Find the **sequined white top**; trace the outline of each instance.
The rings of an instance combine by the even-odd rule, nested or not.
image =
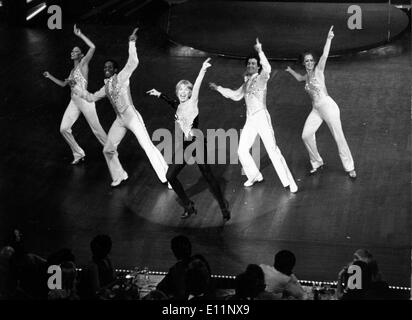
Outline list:
[[[195,119],[199,116],[198,101],[199,93],[201,84],[207,69],[202,68],[200,71],[193,87],[191,97],[186,101],[178,105],[175,116],[177,123],[183,132],[186,138],[192,137],[192,130]]]
[[[267,87],[267,83],[270,78],[271,67],[263,51],[259,52],[260,61],[262,66],[262,70],[260,74],[256,73],[250,76],[244,77],[244,83],[238,90],[233,90],[225,88],[218,86],[217,91],[221,93],[225,97],[237,101],[241,100],[243,98],[245,99],[247,116],[251,116],[257,112],[263,110],[267,108],[266,103]]]
[[[86,91],[79,93],[80,96],[90,102],[93,102],[107,96],[111,103],[117,115],[122,115],[126,111],[128,107],[133,106],[132,98],[130,92],[130,83],[129,79],[134,70],[137,68],[139,62],[135,45],[135,41],[129,41],[129,58],[124,68],[119,73],[114,75],[108,79],[105,79],[105,85],[98,91],[92,94]]]
[[[325,84],[324,73],[316,68],[313,72],[307,73],[305,88],[306,92],[311,96],[312,100],[312,101],[315,105],[317,102],[323,98],[328,96],[328,93]]]
[[[81,72],[80,67],[80,62],[71,72],[68,78],[70,80],[74,80],[75,84],[71,86],[71,95],[72,97],[76,95],[76,92],[81,91],[87,90],[87,81]]]

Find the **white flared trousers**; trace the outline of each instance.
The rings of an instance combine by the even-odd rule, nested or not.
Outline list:
[[[74,137],[72,133],[72,126],[77,120],[81,114],[83,114],[93,133],[101,144],[104,146],[107,141],[107,135],[100,123],[96,112],[95,103],[91,103],[79,98],[73,97],[70,102],[64,113],[60,127],[60,131],[62,135],[70,147],[73,153],[74,159],[78,159],[86,155],[85,154],[84,150],[79,146]],[[112,162],[117,162],[120,166],[117,153],[116,153],[113,158]],[[111,179],[114,179],[113,174]]]
[[[282,154],[278,146],[277,146],[269,112],[265,108],[248,117],[241,133],[238,151],[239,159],[241,163],[248,180],[251,180],[257,177],[260,173],[250,153],[250,150],[255,140],[258,134],[262,140],[274,168],[283,186],[285,187],[295,183],[294,179]]]
[[[347,172],[354,170],[354,162],[349,148],[343,132],[340,117],[340,111],[338,106],[334,100],[329,96],[325,96],[325,97],[313,104],[313,109],[306,120],[302,134],[302,138],[309,155],[310,161],[313,168],[315,169],[319,167],[324,163],[318,151],[316,143],[316,138],[315,134],[324,120],[328,126],[337,145],[341,161],[344,168]]]
[[[74,158],[77,159],[85,156],[84,150],[79,146],[74,137],[72,133],[72,127],[77,120],[81,114],[83,114],[93,133],[101,144],[104,145],[107,139],[107,135],[100,123],[96,112],[95,103],[90,103],[84,100],[80,99],[71,99],[69,104],[64,113],[60,127],[60,131],[62,135],[70,147],[72,151]]]
[[[161,153],[154,145],[147,131],[143,120],[139,112],[133,107],[133,106],[129,106],[125,112],[120,115],[118,115],[111,127],[108,134],[108,138],[103,151],[110,171],[115,180],[123,177],[124,171],[121,165],[115,158],[118,146],[124,137],[127,131],[128,130],[132,131],[141,146],[145,152],[155,172],[162,183],[166,183],[166,173],[168,169],[168,166]]]

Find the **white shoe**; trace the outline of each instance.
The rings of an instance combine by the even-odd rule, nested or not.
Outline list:
[[[111,183],[112,188],[113,187],[115,187],[121,184],[122,182],[127,180],[128,179],[128,175],[125,171],[123,177],[115,180]]]
[[[85,161],[85,155],[82,156],[82,157],[75,159],[71,162],[72,165],[76,165]]]
[[[247,180],[244,184],[245,187],[249,187],[253,186],[256,182],[260,182],[263,181],[263,177],[261,173],[260,172],[258,176],[257,176],[252,180]]]
[[[290,184],[289,187],[291,193],[296,193],[298,190],[298,188],[295,182],[294,182]]]

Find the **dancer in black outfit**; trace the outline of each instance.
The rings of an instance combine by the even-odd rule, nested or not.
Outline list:
[[[211,66],[209,63],[210,57],[203,64],[199,74],[193,86],[188,80],[180,80],[176,86],[176,94],[179,101],[174,100],[154,89],[147,91],[148,94],[161,98],[169,104],[176,112],[175,117],[177,125],[176,129],[181,130],[184,135],[184,141],[177,146],[174,152],[173,157],[177,154],[184,154],[185,150],[196,141],[196,143],[201,143],[199,136],[194,135],[192,129],[198,129],[198,102],[199,90],[206,71]],[[196,156],[197,164],[203,176],[209,185],[211,191],[218,202],[225,222],[230,219],[230,212],[228,208],[228,202],[224,199],[223,194],[216,180],[211,171],[210,167],[207,163],[207,141],[202,134],[203,144],[203,163],[198,162],[199,157]],[[177,177],[181,170],[185,167],[187,158],[183,157],[183,163],[179,164],[170,164],[166,176],[168,181],[182,202],[184,207],[184,211],[181,217],[183,219],[187,218],[197,213],[193,202],[189,199]]]

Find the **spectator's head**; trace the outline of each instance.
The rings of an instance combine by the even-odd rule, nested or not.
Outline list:
[[[15,228],[13,228],[8,236],[6,241],[7,245],[14,249],[16,256],[19,256],[26,253],[25,250],[23,235],[19,229]]]
[[[264,274],[263,271],[260,266],[259,266],[255,264],[249,264],[247,268],[245,273],[249,275],[249,279],[251,280],[252,293],[252,297],[255,297],[260,293],[265,290],[266,287]]]
[[[354,264],[351,265],[357,266],[360,268],[361,276],[361,290],[365,290],[369,289],[372,281],[372,275],[371,270],[368,264],[365,262],[359,260],[352,263]],[[349,289],[347,285],[346,286],[346,287],[348,291],[353,290],[359,290],[357,289]],[[349,273],[348,275],[348,280],[351,275]]]
[[[265,290],[266,284],[265,286],[264,274],[262,270],[259,266],[254,264],[249,264],[246,271],[240,274],[236,277],[235,284],[235,292],[236,292],[235,296],[239,299],[254,299],[260,293]]]
[[[107,256],[110,252],[112,247],[112,243],[111,238],[107,235],[98,235],[91,241],[90,245],[92,253],[94,259],[100,260],[106,258]]]
[[[293,269],[295,265],[296,261],[295,255],[290,251],[286,250],[281,250],[275,255],[274,262],[274,268],[278,271],[289,276],[293,273]]]
[[[171,241],[171,249],[175,256],[177,260],[182,260],[189,259],[191,255],[192,251],[191,250],[191,245],[190,240],[186,237],[182,235],[181,235],[174,237]]]
[[[203,259],[196,258],[191,260],[188,266],[185,277],[185,282],[187,294],[190,295],[198,296],[207,292],[210,286],[211,280],[211,276],[208,267]]]
[[[7,259],[10,259],[13,254],[14,254],[15,250],[14,251],[13,247],[10,246],[6,246],[2,248],[0,252],[0,257],[3,257]]]
[[[211,270],[210,266],[208,262],[204,256],[200,254],[197,254],[193,255],[192,259],[198,259],[203,261],[208,270],[210,275],[212,274],[211,271]]]
[[[357,249],[354,254],[353,261],[362,261],[368,264],[373,260],[373,256],[372,255],[368,250],[364,249]]]

